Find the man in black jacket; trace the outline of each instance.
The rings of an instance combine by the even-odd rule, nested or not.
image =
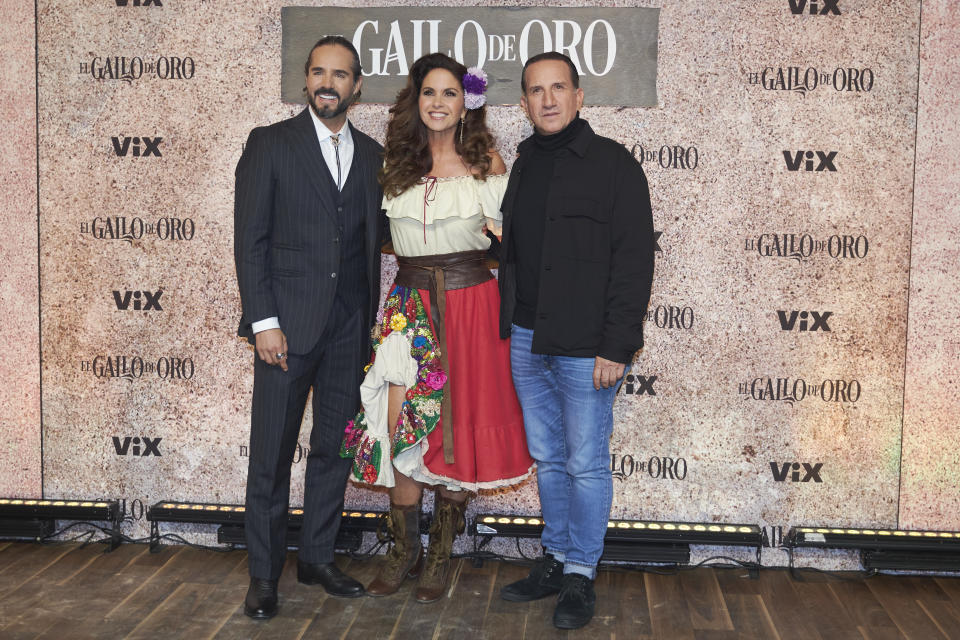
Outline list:
[[[500,334],[511,339],[512,374],[523,412],[529,449],[538,464],[537,477],[544,523],[542,540],[546,552],[527,578],[504,587],[500,595],[510,601],[528,601],[559,593],[553,624],[562,629],[580,628],[592,619],[595,603],[593,581],[603,546],[612,499],[609,444],[613,424],[612,407],[618,385],[637,350],[643,346],[642,325],[649,299],[654,260],[654,236],[647,180],[638,162],[618,143],[595,134],[578,113],[584,98],[575,66],[565,55],[549,52],[530,58],[523,68],[521,103],[536,132],[520,144],[502,206],[504,221],[499,279],[501,294]]]
[[[235,215],[235,258],[242,308],[239,332],[256,346],[245,523],[251,582],[244,605],[247,616],[269,619],[277,612],[277,582],[286,557],[290,471],[308,393],[313,388],[313,425],[306,465],[303,518],[298,555],[298,581],[322,585],[329,594],[346,598],[363,595],[363,586],[340,571],[333,561],[334,542],[338,531],[350,461],[338,456],[344,428],[358,407],[363,368],[369,357],[369,335],[379,299],[380,251],[385,221],[381,213],[381,192],[375,176],[382,162],[380,145],[348,123],[346,110],[359,97],[362,81],[359,57],[351,42],[339,36],[326,36],[314,46],[305,65],[308,106],[294,118],[252,130],[236,170]]]

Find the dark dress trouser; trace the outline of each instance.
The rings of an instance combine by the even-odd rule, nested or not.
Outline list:
[[[313,387],[313,427],[310,438],[304,490],[304,516],[298,560],[314,564],[333,562],[334,544],[341,520],[344,496],[351,460],[339,457],[339,450],[347,421],[354,417],[359,405],[359,390],[369,353],[369,340],[364,318],[366,303],[350,311],[338,295],[323,335],[308,354],[288,354],[288,371],[267,364],[255,356],[253,401],[245,521],[250,576],[257,578],[278,580],[285,560],[287,544],[286,538],[291,466],[309,390]]]

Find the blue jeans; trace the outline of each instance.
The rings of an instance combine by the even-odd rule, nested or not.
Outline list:
[[[541,541],[546,550],[564,564],[564,573],[579,573],[594,579],[597,564],[602,554],[612,500],[613,484],[610,466],[609,442],[613,424],[612,408],[617,386],[596,390],[593,385],[594,358],[539,355],[531,353],[533,331],[513,325],[511,340],[511,364],[513,380],[522,409],[529,451],[537,463],[537,477],[544,527]]]

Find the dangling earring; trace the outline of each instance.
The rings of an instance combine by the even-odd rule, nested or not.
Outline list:
[[[460,121],[459,143],[462,147],[463,143],[463,132],[465,125],[465,116],[462,115]]]

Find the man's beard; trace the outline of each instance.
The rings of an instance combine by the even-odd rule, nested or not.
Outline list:
[[[352,93],[345,98],[331,88],[326,88],[320,87],[312,94],[308,94],[308,102],[311,108],[317,117],[321,119],[331,119],[345,112],[356,100],[356,93]],[[338,99],[335,106],[329,105],[319,106],[316,101],[319,94],[330,94],[337,95]]]

